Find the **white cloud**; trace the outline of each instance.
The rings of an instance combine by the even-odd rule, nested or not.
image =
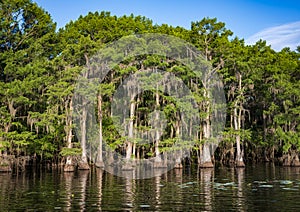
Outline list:
[[[266,40],[267,44],[271,46],[274,50],[279,51],[283,48],[285,47],[289,47],[293,50],[295,50],[297,46],[300,46],[300,21],[296,22],[295,22],[282,25],[265,29],[251,36],[247,39],[245,40],[246,44],[255,44],[258,40],[263,39],[261,40]]]

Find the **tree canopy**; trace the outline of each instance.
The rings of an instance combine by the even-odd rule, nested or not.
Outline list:
[[[192,44],[202,53],[204,58],[222,78],[226,100],[226,125],[222,135],[222,140],[215,153],[211,152],[210,160],[217,163],[241,166],[248,161],[275,161],[287,165],[299,165],[300,131],[300,47],[293,51],[287,47],[277,52],[261,40],[253,45],[246,45],[243,39],[236,37],[232,38],[233,33],[223,23],[214,18],[206,18],[192,22],[190,29],[164,24],[158,26],[146,17],[133,15],[117,17],[108,12],[94,12],[70,22],[64,27],[58,30],[50,15],[30,0],[2,0],[0,6],[1,29],[0,37],[0,155],[30,156],[40,161],[50,160],[54,163],[60,163],[66,157],[70,163],[71,158],[79,157],[81,162],[88,162],[84,135],[75,135],[74,104],[74,91],[78,77],[88,65],[92,56],[109,44],[125,36],[147,33],[158,33],[174,36]],[[93,98],[97,105],[95,112],[99,130],[94,140],[105,141],[110,148],[129,158],[147,158],[164,153],[172,146],[184,128],[196,128],[195,145],[191,150],[192,160],[201,164],[206,142],[209,138],[209,128],[213,114],[207,103],[208,95],[205,90],[205,84],[182,63],[158,54],[136,56],[120,63],[109,72],[101,84],[95,89],[100,92]],[[183,122],[179,109],[189,106],[181,106],[159,88],[145,91],[130,98],[130,120],[119,120],[123,124],[127,123],[130,136],[123,136],[113,123],[118,117],[112,113],[113,95],[119,86],[132,74],[151,69],[159,69],[173,74],[178,77],[188,86],[197,102],[201,119],[199,127],[185,122],[184,127],[180,127]],[[161,114],[168,120],[163,133],[150,130],[154,120],[158,120]],[[152,142],[145,144],[138,142],[138,137],[134,136],[136,131],[144,131]],[[92,129],[87,125],[80,124],[82,134]],[[163,45],[152,43],[153,51],[159,52]],[[146,82],[155,77],[154,73],[142,79]],[[100,151],[96,162],[101,163]],[[90,117],[86,113],[85,122]]]

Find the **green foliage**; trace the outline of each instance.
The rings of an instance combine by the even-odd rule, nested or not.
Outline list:
[[[203,64],[211,63],[214,69],[222,76],[227,102],[227,119],[226,128],[223,134],[223,143],[234,144],[238,136],[246,147],[275,147],[281,153],[287,153],[293,150],[300,151],[300,59],[299,48],[295,51],[286,48],[277,53],[262,40],[253,45],[246,46],[243,39],[236,38],[229,39],[233,33],[225,27],[225,23],[219,21],[215,18],[205,18],[199,21],[192,22],[190,30],[165,24],[153,25],[152,21],[142,16],[113,16],[109,12],[91,13],[67,24],[64,28],[55,31],[56,26],[48,13],[29,0],[3,0],[0,5],[0,120],[0,153],[31,155],[36,154],[44,159],[56,156],[77,156],[83,152],[79,147],[66,148],[78,140],[73,132],[75,124],[72,115],[74,107],[73,96],[76,80],[91,57],[109,43],[127,35],[131,35],[132,42],[139,42],[144,49],[146,41],[132,35],[149,32],[172,35],[193,43],[204,55]],[[141,137],[131,139],[142,156],[154,156],[154,130],[150,127],[149,115],[154,110],[161,110],[167,120],[166,128],[159,141],[159,152],[173,151],[173,145],[179,138],[181,121],[180,110],[184,111],[189,117],[192,105],[185,103],[187,99],[194,98],[199,106],[200,126],[188,126],[197,130],[195,150],[199,151],[199,145],[210,139],[203,139],[203,127],[207,118],[212,116],[212,108],[210,108],[205,86],[201,81],[201,76],[197,76],[183,64],[166,57],[161,53],[166,50],[178,53],[179,44],[173,43],[168,46],[159,41],[151,41],[147,47],[154,54],[134,56],[130,55],[107,74],[100,85],[96,85],[89,90],[79,91],[88,99],[97,102],[97,95],[102,96],[101,108],[96,108],[97,121],[102,121],[103,139],[111,149],[122,153],[126,147],[127,138],[120,134],[112,120],[121,118],[111,114],[112,97],[119,85],[131,74],[139,74],[148,91],[138,94],[135,98],[134,130],[145,133],[151,141],[146,144],[140,143]],[[174,97],[162,92],[162,85],[156,85],[158,89],[152,89],[153,83],[159,81],[160,74],[144,75],[140,72],[146,69],[158,69],[169,72],[180,78],[191,91],[191,95],[176,101]],[[240,116],[240,125],[235,130],[233,116]],[[114,49],[108,49],[102,56],[110,56]],[[96,126],[92,127],[88,124],[88,132],[98,130]],[[123,53],[112,55],[116,58],[124,58]],[[99,134],[93,133],[93,140],[97,141]],[[134,49],[137,53],[141,49]],[[169,88],[175,90],[180,88]],[[182,145],[186,145],[182,140]]]
[[[77,156],[81,155],[82,151],[80,148],[68,148],[64,147],[60,152],[60,155],[64,157],[69,156]]]

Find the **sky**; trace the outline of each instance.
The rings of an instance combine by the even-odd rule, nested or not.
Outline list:
[[[276,51],[288,45],[293,51],[300,42],[300,0],[204,0],[112,0],[33,0],[40,6],[50,13],[53,19],[57,24],[58,28],[62,27],[71,20],[75,20],[81,15],[85,15],[89,12],[102,11],[110,11],[112,15],[122,16],[132,14],[145,16],[150,19],[155,23],[160,24],[165,23],[174,26],[180,26],[189,29],[192,21],[200,21],[203,17],[217,18],[218,21],[225,22],[226,28],[232,30],[234,35],[240,38],[244,38],[247,44],[253,44],[260,39],[266,40]]]

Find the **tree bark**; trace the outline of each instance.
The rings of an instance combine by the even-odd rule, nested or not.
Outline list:
[[[155,159],[154,163],[154,167],[157,168],[166,168],[167,166],[164,160],[162,160],[161,155],[159,150],[160,136],[160,131],[162,126],[159,124],[161,123],[159,115],[160,115],[159,112],[160,103],[159,100],[160,97],[158,91],[158,87],[157,85],[157,90],[155,94],[156,105],[155,106],[156,111],[155,116],[155,121],[154,126],[156,130],[155,131],[155,145],[154,145],[156,161]]]
[[[242,110],[241,105],[238,106],[238,100],[236,100],[234,107],[234,127],[237,134],[236,135],[236,145],[237,149],[236,156],[236,166],[239,167],[244,167],[245,165],[243,161],[243,153],[241,150],[241,138],[240,134],[241,126]],[[242,87],[241,82],[242,80],[241,75],[239,72],[238,75],[239,90],[241,93],[240,95],[242,96]],[[238,112],[238,108],[239,106],[239,114]]]
[[[84,97],[82,97],[82,107],[81,126],[81,142],[82,152],[81,159],[78,165],[78,169],[84,170],[88,170],[90,168],[88,163],[87,156],[86,138],[87,134],[87,129],[86,125],[87,121],[87,110],[88,100]],[[87,54],[84,54],[86,62],[86,64],[88,67],[90,66],[89,61]],[[85,72],[83,77],[86,79],[88,79],[88,72]]]
[[[70,100],[71,101],[66,101],[65,105],[66,115],[66,124],[65,128],[66,136],[67,148],[72,148],[72,136],[73,138],[72,129],[72,120],[73,106],[73,102],[71,97]],[[64,167],[64,171],[69,171],[67,172],[74,171],[75,171],[74,163],[72,159],[72,156],[67,156],[66,161],[66,163]]]
[[[81,160],[78,165],[78,169],[84,170],[88,170],[89,168],[88,162],[87,159],[86,141],[86,129],[87,115],[87,111],[86,104],[87,106],[87,101],[83,96],[83,100],[82,102],[83,106],[82,108],[81,125],[81,143],[82,151]]]
[[[133,144],[132,141],[134,133],[134,123],[135,107],[136,105],[135,100],[135,96],[133,95],[131,95],[130,102],[130,116],[128,128],[128,137],[126,143],[126,156],[125,154],[126,163],[123,165],[122,170],[133,170],[132,164],[130,160],[132,155]]]
[[[200,167],[205,168],[212,168],[213,166],[210,149],[210,145],[211,145],[208,140],[211,136],[210,113],[210,107],[209,96],[210,98],[208,91],[206,90],[204,90],[204,98],[208,100],[205,100],[205,105],[206,115],[204,119],[203,126],[203,137],[205,141],[203,145],[201,146],[203,147],[201,157],[201,162]],[[206,89],[206,85],[204,85],[205,89]]]
[[[134,100],[134,96],[131,96],[130,103],[130,117],[128,129],[128,135],[126,151],[126,159],[129,160],[131,158],[132,154],[132,147],[133,147],[132,143],[134,127],[134,120],[135,108],[135,104],[136,104]]]
[[[103,143],[102,122],[103,117],[102,110],[102,98],[101,94],[98,94],[98,98],[97,96],[98,102],[98,110],[99,128],[99,142],[98,146],[97,155],[96,163],[95,165],[100,168],[103,167],[104,167],[102,151],[103,151],[102,147]]]

